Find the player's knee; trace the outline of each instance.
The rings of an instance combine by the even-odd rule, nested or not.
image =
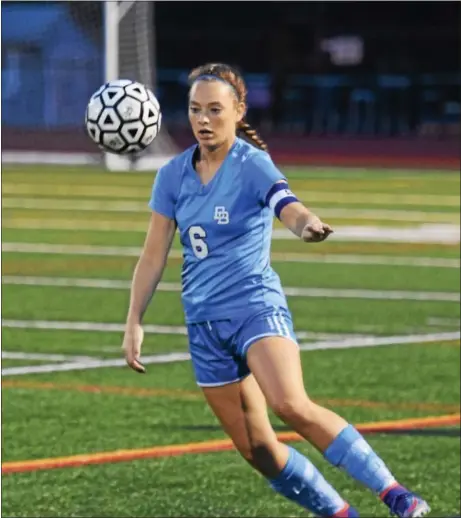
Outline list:
[[[273,403],[272,408],[274,412],[280,419],[288,424],[295,424],[301,422],[315,421],[315,408],[311,401],[305,396],[301,396],[296,398],[282,399],[278,400]]]

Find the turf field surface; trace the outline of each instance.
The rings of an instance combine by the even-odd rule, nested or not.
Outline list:
[[[146,336],[143,353],[147,359],[147,376],[138,376],[124,367],[120,349],[129,294],[128,287],[149,219],[148,201],[154,174],[142,173],[113,174],[88,168],[8,167],[2,172],[2,392],[3,396],[2,501],[4,516],[305,516],[304,510],[274,494],[232,449],[196,387],[190,365],[179,293],[181,252],[176,239],[160,289],[146,315]],[[306,386],[313,399],[337,411],[356,425],[364,424],[370,442],[402,482],[427,497],[436,516],[460,515],[459,408],[460,401],[459,270],[459,176],[456,172],[310,168],[286,170],[292,188],[305,203],[336,228],[334,236],[322,245],[306,245],[292,238],[275,221],[272,261],[287,290],[302,354]],[[293,435],[273,416],[275,428],[313,461],[342,494],[367,517],[387,516],[387,510],[368,492],[327,464],[312,447]]]

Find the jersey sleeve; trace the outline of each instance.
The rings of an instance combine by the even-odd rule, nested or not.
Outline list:
[[[265,154],[258,154],[252,161],[252,165],[250,173],[254,179],[254,183],[259,203],[264,206],[270,207],[274,212],[278,218],[282,209],[290,203],[299,201],[289,188],[287,179],[275,165],[269,155]]]
[[[174,176],[170,168],[167,163],[164,167],[160,168],[156,176],[153,184],[151,198],[148,205],[152,210],[161,214],[170,219],[175,219],[175,198],[173,186]]]

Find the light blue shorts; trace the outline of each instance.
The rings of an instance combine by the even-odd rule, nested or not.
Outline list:
[[[246,360],[246,354],[250,346],[261,338],[269,336],[282,336],[288,338],[297,343],[290,312],[285,308],[277,308],[269,307],[245,319],[230,319],[188,324],[189,346],[196,379],[199,386],[207,387],[220,386],[240,381],[250,373]]]

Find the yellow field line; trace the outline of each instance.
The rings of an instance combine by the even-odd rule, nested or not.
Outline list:
[[[460,207],[460,196],[443,194],[415,194],[371,192],[335,192],[307,190],[298,189],[295,193],[299,199],[309,203],[322,202],[350,204],[359,204],[380,205],[384,204],[393,206],[397,204],[405,205],[440,206],[449,206]],[[59,196],[77,197],[116,198],[146,201],[150,193],[150,186],[143,187],[88,185],[44,185],[33,183],[16,183],[3,182],[2,189],[2,195],[48,195],[52,194],[54,199]]]
[[[117,214],[123,213],[136,214],[145,214],[149,211],[146,203],[139,201],[115,200],[96,200],[75,198],[71,199],[8,197],[4,196],[2,200],[2,209],[14,209],[18,211],[38,210],[55,211],[92,211],[102,213],[107,212]],[[336,218],[354,220],[369,220],[410,222],[459,223],[459,211],[456,207],[452,212],[437,212],[416,210],[382,209],[376,209],[349,207],[325,207],[317,206],[312,208],[317,213],[321,213],[324,218]]]
[[[20,461],[6,462],[2,464],[2,474],[36,471],[96,464],[130,461],[141,459],[183,455],[193,453],[209,453],[230,450],[235,448],[229,439],[216,440],[174,445],[156,446],[148,448],[124,450],[117,450],[109,452],[102,452],[76,455],[64,457],[59,457]],[[383,432],[393,430],[400,430],[448,425],[455,425],[460,423],[460,414],[442,416],[367,423],[357,425],[357,429],[361,432]],[[291,432],[278,434],[279,441],[288,442],[302,440],[298,434]]]

